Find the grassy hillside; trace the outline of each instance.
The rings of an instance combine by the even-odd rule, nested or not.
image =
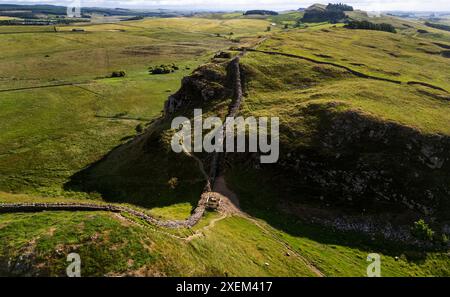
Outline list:
[[[286,11],[280,13],[277,15],[244,15],[244,12],[238,12],[218,14],[208,14],[203,16],[204,18],[213,19],[222,19],[226,20],[237,19],[246,19],[254,21],[257,20],[266,20],[272,23],[279,25],[285,25],[283,24],[293,25],[303,16],[303,12],[295,11]]]
[[[424,132],[449,134],[448,126],[444,124],[448,119],[449,106],[446,99],[447,93],[419,86],[401,85],[375,80],[359,78],[344,70],[331,66],[317,64],[300,59],[281,56],[269,55],[262,53],[249,53],[243,60],[244,64],[250,67],[249,71],[251,78],[248,100],[246,100],[244,110],[247,109],[252,114],[256,114],[258,110],[263,114],[267,114],[270,109],[280,115],[285,115],[287,123],[291,128],[296,127],[292,121],[298,121],[298,119],[291,116],[293,111],[315,103],[325,106],[327,102],[339,102],[343,108],[361,109],[384,120],[389,120],[420,129]],[[364,71],[370,67],[355,67],[353,61],[360,61],[356,56],[355,59],[343,63]],[[332,60],[332,58],[316,58],[318,60]],[[269,50],[274,49],[264,44]],[[433,68],[429,71],[438,71]],[[441,100],[437,99],[442,96]]]
[[[70,176],[102,158],[106,153],[135,135],[134,127],[148,122],[160,114],[165,99],[180,86],[181,79],[202,63],[216,51],[234,44],[227,36],[218,36],[214,33],[233,33],[238,36],[265,30],[267,21],[232,20],[224,22],[216,20],[175,19],[150,19],[134,22],[123,22],[119,24],[91,25],[84,26],[85,32],[71,33],[72,27],[57,27],[57,33],[34,33],[0,34],[0,115],[2,119],[0,127],[4,132],[0,136],[0,189],[6,191],[35,192],[47,195],[64,194],[62,186]],[[148,74],[148,67],[172,62],[180,68],[174,73],[160,76]],[[126,72],[126,78],[110,78],[112,71],[121,70]],[[8,32],[21,32],[35,28],[25,26],[20,28],[8,27]],[[42,26],[39,30],[54,30]]]
[[[264,43],[259,49],[271,50],[300,55],[321,61],[331,62],[349,67],[367,74],[404,82],[411,81],[419,81],[436,85],[447,90],[450,89],[448,71],[440,71],[448,66],[448,59],[441,54],[444,49],[420,36],[405,34],[397,34],[359,30],[350,33],[346,28],[325,28],[321,30],[296,31],[280,34]]]
[[[449,275],[448,255],[436,252],[427,254],[416,250],[392,248],[383,244],[378,245],[357,234],[337,234],[322,228],[287,220],[285,215],[270,212],[272,227],[263,221],[237,217],[222,218],[215,214],[208,214],[199,225],[189,231],[179,233],[149,226],[143,226],[132,219],[107,213],[88,213],[46,212],[47,213],[0,215],[0,233],[3,239],[0,245],[0,275],[45,275],[64,276],[67,265],[66,258],[70,252],[80,253],[82,263],[82,276],[119,275],[156,276],[317,276],[318,271],[327,276],[365,276],[368,253],[375,251],[381,254],[383,263],[382,276],[440,276]],[[0,195],[0,201],[38,201],[34,197]],[[255,199],[263,193],[253,188],[248,188]],[[243,197],[250,198],[247,193],[239,192]]]
[[[279,116],[281,124],[281,160],[277,169],[267,166],[264,170],[273,171],[273,185],[277,190],[278,196],[299,202],[311,199],[315,201],[322,199],[358,206],[362,209],[370,208],[375,201],[380,200],[388,202],[399,201],[405,204],[404,208],[417,208],[426,215],[438,211],[444,218],[448,218],[448,189],[442,185],[447,184],[449,177],[446,148],[449,144],[449,71],[441,71],[450,67],[448,60],[442,53],[443,44],[437,44],[405,32],[398,34],[361,30],[350,32],[344,28],[331,26],[323,29],[300,29],[276,34],[260,45],[256,52],[249,52],[242,60],[247,81],[247,95],[242,112],[247,116]],[[427,147],[436,147],[432,156],[444,161],[437,167],[424,163]],[[428,191],[434,192],[428,199],[423,199]],[[407,205],[409,199],[418,206]],[[411,175],[401,174],[409,169]]]
[[[1,258],[12,257],[25,250],[33,253],[32,265],[40,267],[39,272],[43,274],[64,275],[66,266],[65,253],[76,250],[84,261],[82,272],[85,276],[92,275],[113,275],[126,273],[130,274],[154,276],[205,276],[212,275],[231,276],[236,275],[259,276],[282,275],[290,276],[297,275],[314,276],[301,260],[285,256],[287,249],[278,242],[265,236],[257,227],[243,219],[231,218],[217,223],[212,231],[205,231],[205,236],[188,242],[167,235],[151,229],[143,229],[123,219],[115,218],[108,214],[97,213],[76,214],[47,213],[35,215],[1,216],[2,234],[8,243],[2,246]],[[56,227],[49,227],[49,221],[58,223]],[[233,241],[234,245],[229,245],[229,240]],[[270,266],[266,266],[265,262],[270,262]],[[30,246],[30,238],[34,239]],[[27,265],[23,264],[19,268]]]
[[[102,212],[55,212],[0,214],[0,275],[65,275],[67,253],[78,252],[82,260],[82,275],[219,276],[365,276],[368,254],[374,252],[382,255],[382,276],[446,276],[450,275],[448,249],[445,245],[429,248],[387,240],[381,234],[347,231],[308,221],[315,215],[333,218],[350,215],[359,218],[390,214],[394,224],[409,227],[414,220],[427,217],[432,206],[436,229],[448,221],[450,109],[450,63],[443,53],[450,44],[450,35],[428,28],[428,33],[418,33],[424,24],[386,17],[379,20],[391,22],[400,30],[398,34],[361,30],[350,30],[326,23],[283,31],[279,25],[266,33],[269,23],[292,24],[301,13],[291,12],[279,16],[257,19],[228,15],[194,18],[148,19],[110,24],[50,27],[0,27],[0,164],[0,203],[52,202],[105,203],[124,204],[160,219],[186,219],[196,205],[205,182],[196,160],[184,154],[176,155],[169,150],[170,119],[158,120],[165,100],[182,86],[182,79],[194,71],[190,79],[204,90],[229,90],[226,60],[210,59],[218,50],[256,46],[256,51],[249,51],[240,59],[245,98],[239,113],[244,116],[276,116],[280,118],[281,156],[278,165],[260,166],[254,162],[255,156],[228,155],[224,169],[227,184],[238,196],[243,213],[208,213],[194,228],[173,230],[149,225],[133,216]],[[225,117],[232,99],[228,95],[208,100],[189,98],[190,105],[176,114],[192,117],[192,106],[202,107],[206,113]],[[148,67],[175,63],[179,70],[165,75],[149,75]],[[125,70],[126,77],[111,78],[111,72]],[[211,155],[197,154],[207,165]],[[305,217],[297,209],[313,210]],[[85,32],[71,32],[75,28],[83,28]],[[380,195],[387,199],[378,205]]]

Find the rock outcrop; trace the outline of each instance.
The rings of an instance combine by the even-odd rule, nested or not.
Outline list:
[[[190,106],[194,105],[199,107],[206,102],[218,99],[222,99],[228,96],[231,90],[227,84],[227,74],[223,65],[210,63],[200,67],[191,75],[183,78],[181,88],[174,94],[169,97],[164,106],[164,114],[167,116],[179,110],[184,106]]]
[[[359,111],[350,110],[341,112],[326,110],[321,114],[324,125],[318,128],[314,145],[307,150],[284,151],[284,157],[279,165],[290,169],[299,184],[307,186],[311,191],[312,196],[321,197],[322,200],[370,207],[373,202],[379,201],[392,203],[419,211],[426,215],[434,214],[447,202],[450,196],[450,137],[436,134],[424,134],[417,130],[394,122],[382,121]]]

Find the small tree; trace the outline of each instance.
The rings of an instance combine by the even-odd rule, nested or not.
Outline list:
[[[149,67],[149,73],[152,74],[167,74],[177,71],[175,70],[179,70],[179,67],[174,64],[164,64],[157,66]]]
[[[302,23],[301,19],[299,19],[295,22],[297,23],[293,26],[296,28],[308,27],[303,23]]]
[[[411,232],[414,237],[421,240],[432,241],[434,237],[434,232],[426,222],[422,219],[414,223],[413,227],[411,228]]]

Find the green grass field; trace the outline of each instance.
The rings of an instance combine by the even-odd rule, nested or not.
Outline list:
[[[72,27],[57,27],[57,33],[38,33],[0,34],[0,115],[2,119],[0,127],[5,132],[0,135],[1,190],[61,194],[62,186],[70,176],[98,160],[113,148],[135,133],[134,129],[138,124],[148,122],[159,115],[165,99],[179,88],[181,79],[206,60],[216,51],[234,44],[224,37],[218,37],[213,34],[234,31],[236,35],[252,34],[265,28],[264,21],[253,22],[236,20],[226,21],[191,19],[151,19],[137,22],[123,22],[118,25],[84,25],[86,32],[71,33]],[[180,68],[176,73],[161,76],[148,74],[148,67],[172,62]],[[125,70],[126,78],[108,78],[114,70]],[[113,31],[117,28],[124,29],[125,32]],[[17,28],[18,33],[25,28]],[[42,30],[51,29],[43,26]],[[15,29],[8,27],[11,32]]]
[[[295,54],[322,61],[331,62],[349,67],[367,74],[404,82],[411,81],[417,81],[434,84],[446,90],[450,89],[449,80],[448,58],[441,55],[442,48],[421,36],[405,34],[395,34],[383,32],[359,30],[350,33],[348,29],[339,28],[323,28],[319,30],[298,30],[280,34],[264,43],[260,49],[278,51],[286,53]]]
[[[401,123],[429,133],[441,133],[449,135],[448,123],[449,106],[446,100],[436,100],[435,95],[447,96],[441,91],[428,90],[428,97],[424,96],[422,87],[403,85],[355,77],[347,72],[331,66],[321,65],[289,57],[268,55],[260,53],[250,53],[243,59],[243,63],[251,68],[249,72],[256,78],[251,81],[251,85],[249,98],[245,103],[244,109],[251,115],[273,113],[280,115],[287,125],[294,129],[297,118],[290,117],[299,107],[314,103],[323,104],[330,102],[338,102],[349,108],[363,110],[384,120],[389,120]],[[310,86],[299,90],[300,85]],[[348,61],[349,66],[354,62]],[[434,67],[432,71],[438,71]]]
[[[176,155],[168,150],[168,123],[153,122],[161,115],[165,99],[179,89],[183,78],[211,59],[217,51],[260,43],[257,49],[300,56],[296,57],[249,52],[240,60],[246,80],[246,97],[241,109],[243,116],[280,116],[282,149],[293,150],[316,147],[318,130],[327,122],[322,113],[340,114],[354,110],[383,123],[394,123],[417,130],[422,135],[450,136],[450,111],[448,92],[425,86],[406,84],[412,81],[424,83],[450,91],[450,63],[441,53],[450,42],[449,33],[426,27],[421,23],[385,17],[373,20],[377,22],[392,22],[399,30],[398,34],[374,31],[352,30],[326,23],[310,24],[305,28],[291,28],[302,13],[288,12],[272,17],[245,17],[238,13],[188,18],[154,18],[116,23],[61,26],[0,26],[0,186],[0,203],[57,202],[115,203],[130,206],[162,219],[186,219],[196,205],[204,183],[196,162],[184,155]],[[143,224],[136,218],[101,212],[52,212],[0,215],[0,275],[65,275],[67,253],[80,253],[83,276],[121,275],[152,276],[332,276],[366,276],[367,254],[374,252],[382,254],[382,276],[450,276],[448,251],[423,251],[350,232],[340,232],[308,223],[283,212],[278,203],[285,198],[280,193],[275,171],[256,170],[231,161],[226,176],[229,187],[238,194],[243,210],[252,217],[234,216],[221,217],[216,213],[209,213],[192,229],[171,230]],[[149,75],[148,67],[173,63],[178,66],[179,70],[165,75]],[[210,113],[227,114],[228,100],[208,102],[204,107]],[[401,84],[357,76],[344,68],[375,77],[397,81]],[[447,181],[448,173],[436,171],[433,176]],[[111,78],[112,71],[125,71],[126,77]],[[149,130],[137,138],[137,125]],[[178,182],[176,187],[169,187],[169,181],[175,177]],[[278,24],[266,32],[272,22]],[[417,33],[424,27],[429,33]],[[83,32],[71,32],[82,27]],[[354,17],[365,17],[355,12]]]
[[[206,216],[200,225],[176,238],[169,235],[171,231],[149,227],[145,228],[122,217],[105,213],[81,213],[48,212],[44,213],[5,215],[0,216],[0,229],[3,240],[0,250],[0,273],[15,275],[43,275],[64,276],[67,265],[66,258],[68,253],[77,252],[81,255],[83,276],[121,275],[150,276],[317,276],[311,265],[327,276],[365,276],[367,264],[366,257],[372,250],[380,251],[380,247],[376,247],[366,239],[356,234],[336,234],[321,228],[292,222],[278,230],[263,221],[257,222],[237,217],[226,218],[213,223],[215,216]],[[380,244],[383,248],[382,257],[382,276],[449,276],[448,255],[440,253],[429,253],[425,254],[415,250],[401,249],[389,249]],[[271,224],[275,221],[286,224],[286,218],[271,212]],[[186,241],[184,238],[196,233],[202,234]],[[18,201],[31,201],[22,196]],[[251,198],[244,193],[238,192],[244,197]],[[20,255],[22,260],[16,263],[15,261]],[[12,260],[10,265],[5,264],[8,260]],[[396,255],[401,260],[395,261]]]

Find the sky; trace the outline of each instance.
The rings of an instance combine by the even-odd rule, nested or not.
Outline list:
[[[331,0],[327,1],[301,0],[76,0],[74,1],[81,1],[81,7],[105,7],[138,8],[167,8],[190,9],[230,10],[263,9],[268,9],[280,11],[282,10],[297,9],[301,7],[307,7],[312,4],[317,3],[324,3],[322,4],[341,2],[349,4],[358,9],[362,9],[368,11],[390,11],[394,10],[405,11],[450,11],[450,0],[345,0],[335,1]],[[51,4],[68,6],[73,0],[0,0],[0,4]]]

